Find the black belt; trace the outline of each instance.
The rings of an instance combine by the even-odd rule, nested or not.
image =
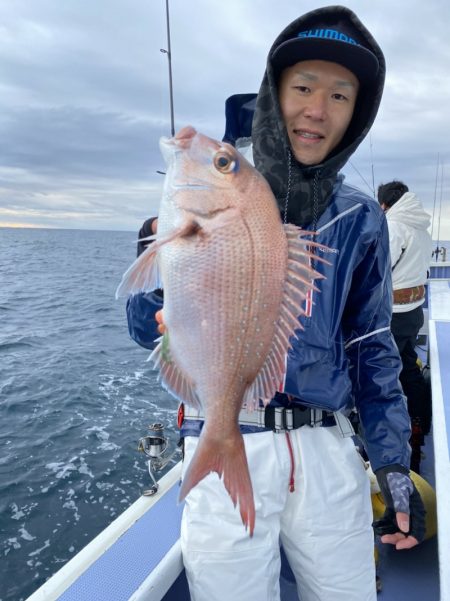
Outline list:
[[[336,425],[334,414],[322,410],[305,407],[294,407],[290,408],[280,407],[275,407],[267,406],[264,411],[264,427],[276,431],[281,431],[297,429],[305,425],[312,427],[328,427]]]
[[[277,432],[287,431],[299,428],[305,425],[312,427],[330,427],[336,425],[334,413],[302,406],[284,407],[277,407],[269,406],[265,408],[258,408],[253,411],[249,411],[242,409],[239,415],[239,424],[245,426],[255,426]],[[201,420],[205,417],[202,412],[185,405],[183,418],[189,420]]]

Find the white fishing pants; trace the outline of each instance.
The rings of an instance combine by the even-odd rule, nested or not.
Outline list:
[[[209,474],[187,496],[181,527],[181,545],[192,601],[280,601],[280,554],[279,547],[280,540],[296,578],[298,594],[301,601],[375,601],[374,537],[371,526],[372,518],[369,484],[363,465],[351,438],[343,438],[336,426],[311,428],[306,426],[289,432],[294,458],[292,463],[285,433],[264,432],[244,435],[244,439],[255,499],[256,517],[254,534],[251,539],[223,484],[215,473]],[[194,452],[198,438],[186,437],[184,471]],[[294,469],[294,492],[288,491],[292,465]]]

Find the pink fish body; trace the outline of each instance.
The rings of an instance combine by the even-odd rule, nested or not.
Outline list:
[[[235,506],[238,504],[242,521],[252,535],[255,524],[255,510],[252,487],[238,417],[243,404],[250,410],[260,405],[258,401],[269,402],[283,382],[290,337],[300,328],[298,316],[303,313],[303,302],[318,275],[310,266],[310,247],[316,244],[301,238],[302,232],[294,226],[282,224],[274,197],[265,179],[230,145],[215,141],[186,126],[172,139],[163,139],[160,144],[168,166],[159,215],[156,239],[126,272],[118,289],[118,295],[164,287],[164,321],[167,329],[166,340],[160,341],[151,358],[159,369],[163,385],[179,399],[204,411],[204,425],[196,451],[183,480],[179,499],[184,499],[191,489],[211,471],[219,474]]]

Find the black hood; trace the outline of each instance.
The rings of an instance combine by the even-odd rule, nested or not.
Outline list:
[[[329,6],[312,11],[295,20],[281,32],[272,46],[268,56],[266,71],[257,97],[252,129],[253,154],[256,168],[265,176],[273,191],[282,213],[286,213],[287,221],[304,226],[316,221],[328,205],[338,171],[343,167],[367,134],[375,119],[382,96],[385,76],[385,61],[382,51],[372,36],[352,11],[342,6]],[[352,120],[343,139],[321,165],[305,166],[299,163],[292,154],[288,136],[281,114],[278,97],[277,76],[271,60],[274,52],[283,42],[296,36],[298,32],[313,27],[315,23],[337,18],[357,29],[359,37],[378,59],[379,67],[377,76],[372,83],[361,85],[359,91]]]

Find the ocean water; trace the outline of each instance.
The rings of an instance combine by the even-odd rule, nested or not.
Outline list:
[[[134,501],[149,483],[145,457],[137,451],[138,439],[147,432],[147,425],[159,420],[164,423],[173,445],[176,441],[176,401],[161,389],[147,359],[149,352],[135,344],[128,336],[124,300],[115,301],[114,293],[123,272],[135,257],[135,233],[123,232],[0,228],[0,601],[25,599]]]

